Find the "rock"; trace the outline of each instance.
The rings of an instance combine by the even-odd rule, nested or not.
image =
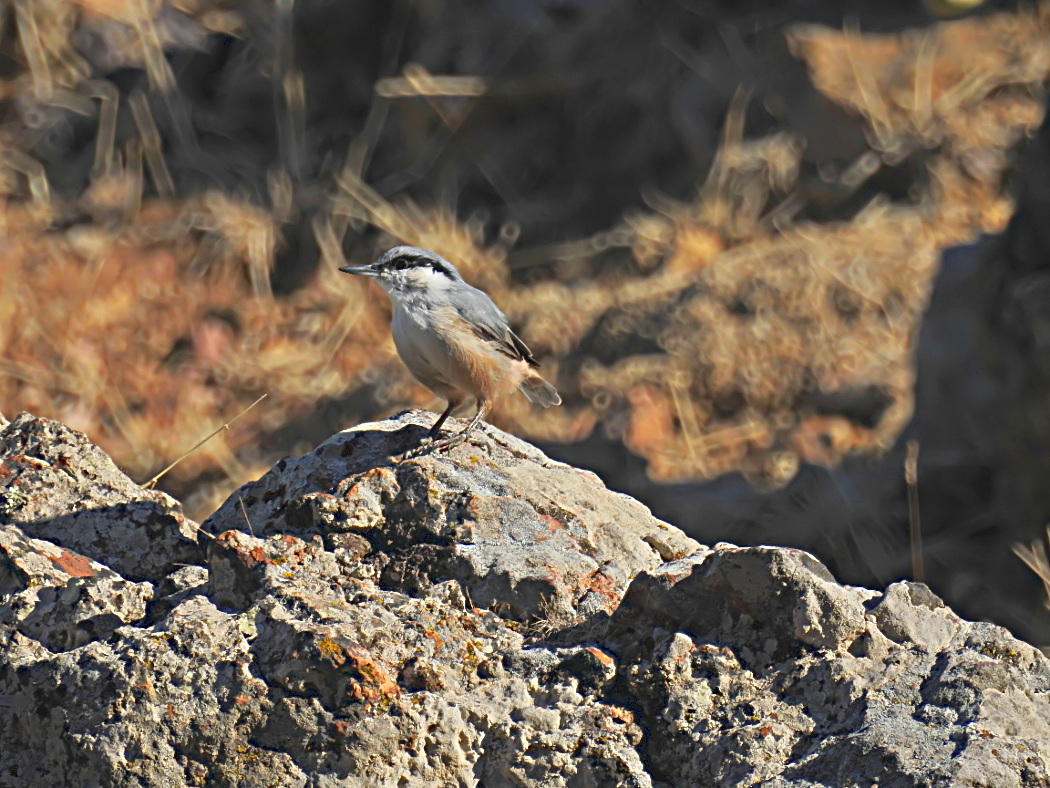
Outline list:
[[[622,786],[626,788],[649,788],[653,784],[636,749],[643,737],[643,731],[635,724],[632,712],[615,705],[595,702],[583,697],[570,686],[555,684],[535,698],[533,705],[494,725],[489,733],[475,772],[479,777],[478,785],[506,787],[525,785],[546,786]]]
[[[264,746],[288,750],[306,771],[336,773],[348,784],[392,785],[407,775],[418,784],[471,784],[482,774],[486,785],[513,785],[513,775],[529,772],[537,785],[568,785],[572,773],[615,775],[629,765],[639,776],[639,785],[648,785],[634,744],[617,730],[626,726],[609,721],[610,708],[565,686],[564,697],[549,698],[549,683],[535,675],[505,670],[504,656],[522,653],[523,638],[495,613],[471,608],[455,579],[433,586],[427,595],[415,598],[351,577],[337,555],[319,544],[283,534],[263,539],[227,531],[217,538],[209,554],[212,587],[252,617],[251,647],[257,671],[272,689],[281,709],[254,738]],[[583,736],[598,732],[608,726],[604,746],[596,742],[584,755],[573,757]],[[546,739],[533,743],[538,725]]]
[[[173,609],[190,597],[205,594],[208,589],[204,587],[209,579],[209,571],[203,566],[187,565],[173,571],[156,586],[153,599],[147,607],[147,620],[149,624],[157,623],[167,617]]]
[[[962,622],[943,602],[923,584],[900,582],[888,586],[881,600],[872,610],[876,624],[881,632],[896,643],[919,643],[934,652],[940,651],[958,632]]]
[[[173,566],[155,582],[133,582],[94,559],[25,533],[21,524],[0,524],[0,774],[5,785],[346,787],[416,785],[509,786],[772,786],[796,788],[837,785],[1041,786],[1050,781],[1050,661],[1000,628],[960,620],[925,586],[901,581],[881,592],[839,585],[819,561],[798,549],[695,545],[634,502],[490,427],[452,453],[394,465],[388,459],[418,438],[426,421],[411,414],[335,436],[307,457],[283,461],[262,479],[237,493],[210,520],[203,565]],[[36,451],[49,457],[85,450],[82,436],[52,426],[58,444]],[[598,606],[577,581],[595,566],[609,579]],[[141,501],[142,490],[126,486],[112,493],[114,509]],[[549,564],[542,605],[518,597],[534,592]]]
[[[28,538],[14,526],[0,526],[0,591],[3,595],[0,605],[0,632],[18,632],[38,641],[52,651],[69,650],[95,640],[107,640],[119,626],[142,619],[153,593],[152,584],[131,582],[98,563],[42,540]]]
[[[289,755],[250,743],[244,732],[268,717],[267,684],[251,675],[248,643],[238,617],[222,612],[201,595],[186,601],[162,623],[150,628],[124,627],[115,642],[97,642],[60,654],[33,654],[25,647],[15,649],[20,668],[0,664],[0,714],[5,715],[2,759],[5,778],[19,785],[201,785],[206,784],[303,786],[306,780]]]
[[[677,530],[657,520],[636,501],[605,489],[596,476],[550,460],[531,446],[485,424],[469,442],[447,453],[431,454],[400,463],[390,461],[423,438],[434,416],[410,411],[384,423],[366,424],[334,436],[305,457],[282,460],[273,470],[235,493],[202,527],[216,534],[232,529],[244,530],[250,522],[255,534],[286,533],[322,536],[330,550],[348,550],[358,556],[354,573],[360,578],[379,578],[385,585],[412,593],[425,589],[437,579],[456,578],[479,607],[501,606],[501,613],[522,621],[609,612],[616,606],[632,576],[693,552],[700,546]]]
[[[648,735],[643,756],[652,777],[669,785],[764,785],[808,787],[818,785],[1044,785],[1050,776],[1050,663],[1038,650],[1013,638],[1003,628],[961,621],[930,591],[919,584],[895,583],[883,594],[834,584],[824,567],[800,550],[719,546],[710,554],[674,562],[636,579],[609,624],[609,648],[621,654],[628,695],[643,708]]]
[[[714,642],[732,641],[745,650],[749,663],[782,659],[805,645],[834,651],[847,649],[866,629],[866,613],[861,596],[837,584],[824,566],[803,551],[768,547],[744,548],[726,546],[667,564],[636,579],[610,623],[610,641],[618,652],[631,657],[646,647],[648,634],[657,628],[687,632]]]
[[[21,413],[0,432],[0,525],[14,525],[27,535],[52,542],[105,565],[130,580],[158,582],[180,563],[203,563],[203,556],[196,542],[197,525],[183,515],[179,504],[164,493],[142,489],[123,474],[103,451],[89,442],[85,436],[57,422]]]

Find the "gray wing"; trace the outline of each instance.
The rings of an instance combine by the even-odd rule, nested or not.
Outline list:
[[[508,326],[506,317],[486,293],[471,286],[456,289],[454,308],[479,337],[492,343],[498,351],[514,359],[521,359],[534,368],[539,366],[528,347]]]

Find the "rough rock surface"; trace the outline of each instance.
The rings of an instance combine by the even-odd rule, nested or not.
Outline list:
[[[597,476],[551,460],[529,444],[488,427],[475,441],[448,454],[429,455],[393,465],[390,458],[419,443],[434,419],[432,414],[418,412],[337,434],[302,458],[283,460],[261,479],[242,488],[202,526],[213,533],[251,527],[258,536],[279,533],[322,536],[328,549],[356,555],[354,575],[411,593],[424,590],[439,579],[458,579],[479,608],[500,607],[499,614],[523,620],[540,615],[611,612],[637,573],[698,550],[698,543],[654,517],[634,499],[607,491]]]
[[[122,473],[106,453],[89,442],[83,435],[59,423],[22,414],[0,430],[0,525],[15,525],[27,535],[50,541],[105,564],[128,579],[157,581],[163,578],[179,563],[200,563],[200,552],[196,539],[197,525],[183,516],[180,504],[164,493],[142,489]]]
[[[29,538],[15,526],[0,526],[0,627],[10,628],[41,642],[52,651],[68,650],[94,640],[108,639],[119,626],[142,619],[153,594],[153,586],[146,582],[136,583],[125,579],[105,566],[46,541]]]
[[[131,562],[138,544],[82,554],[42,536],[72,505],[32,503],[34,516],[0,524],[0,785],[25,786],[751,786],[1045,786],[1050,784],[1050,664],[1041,653],[992,625],[963,622],[926,587],[901,581],[880,592],[842,586],[809,553],[773,547],[699,546],[601,483],[489,427],[447,454],[390,462],[422,434],[426,416],[410,414],[336,435],[308,456],[287,461],[239,492],[210,519],[190,562],[169,530],[157,532],[152,565],[172,567],[138,583],[114,569]],[[53,437],[29,457],[66,457],[77,479],[101,464],[97,449],[59,425],[21,416],[8,429]],[[109,469],[113,528],[134,528],[134,506],[151,497]],[[43,468],[6,456],[6,489],[32,487]]]

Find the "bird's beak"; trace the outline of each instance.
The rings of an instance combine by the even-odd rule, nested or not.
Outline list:
[[[341,272],[353,275],[357,275],[370,277],[374,277],[378,276],[378,272],[370,265],[348,265],[338,268]]]

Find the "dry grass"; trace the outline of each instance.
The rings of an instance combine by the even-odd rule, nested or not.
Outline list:
[[[1050,544],[1050,525],[1046,531],[1046,543],[1035,539],[1029,544],[1017,543],[1013,544],[1013,552],[1042,582],[1046,596],[1043,604],[1050,610],[1050,553],[1047,548]]]
[[[849,223],[821,226],[791,223],[789,214],[800,146],[788,137],[743,142],[729,119],[722,153],[697,201],[628,220],[621,228],[565,250],[566,257],[595,257],[610,245],[629,248],[641,277],[545,286],[514,292],[505,301],[510,313],[527,324],[529,338],[566,355],[600,320],[612,339],[649,332],[660,352],[624,358],[611,366],[584,365],[578,386],[608,426],[618,428],[630,448],[648,459],[650,474],[661,481],[708,477],[741,468],[757,482],[775,485],[791,479],[800,459],[831,465],[852,450],[881,450],[891,445],[910,415],[914,340],[942,248],[971,240],[979,232],[1001,232],[1013,209],[1001,185],[1009,150],[1037,127],[1043,117],[1043,86],[1050,70],[1050,39],[1043,11],[943,24],[921,35],[867,36],[810,27],[789,33],[797,52],[811,67],[816,84],[831,97],[862,113],[869,123],[871,150],[839,176],[855,187],[882,162],[893,163],[918,147],[937,149],[931,165],[934,186],[914,208],[873,203]],[[855,390],[870,384],[888,388],[894,402],[873,428],[799,407],[807,392]],[[760,213],[771,197],[790,194],[769,214]]]
[[[720,156],[694,204],[661,204],[653,213],[628,218],[621,226],[555,251],[565,270],[601,270],[600,257],[612,248],[630,252],[634,271],[527,287],[511,286],[500,263],[504,249],[477,250],[457,227],[388,205],[357,180],[343,181],[343,195],[375,224],[401,240],[430,246],[464,264],[469,276],[492,293],[542,356],[558,360],[576,358],[586,337],[597,330],[613,343],[636,335],[656,341],[657,351],[627,356],[607,367],[585,360],[576,379],[558,383],[579,395],[560,411],[537,414],[515,400],[505,403],[498,417],[518,431],[545,440],[574,442],[598,421],[649,462],[650,476],[663,482],[710,477],[738,468],[758,484],[776,486],[792,479],[801,459],[830,466],[852,451],[888,449],[912,413],[911,351],[942,248],[1004,229],[1013,208],[1001,185],[1009,151],[1042,121],[1043,86],[1050,71],[1050,37],[1043,10],[942,24],[921,35],[874,36],[807,26],[788,33],[795,51],[810,65],[816,84],[829,96],[863,115],[869,123],[871,149],[838,177],[855,189],[883,163],[894,164],[918,148],[937,149],[931,167],[933,187],[914,208],[873,202],[851,222],[834,225],[795,224],[791,219],[802,142],[787,135],[743,141],[740,106],[730,115]],[[859,390],[869,386],[884,387],[893,402],[872,428],[843,417],[818,413],[802,404],[808,393]]]
[[[263,237],[274,233],[263,215],[238,203],[209,197],[181,205],[147,205],[134,225],[108,230],[92,227],[57,234],[28,231],[7,235],[8,250],[0,259],[0,276],[6,284],[0,294],[0,347],[4,347],[0,398],[10,410],[28,410],[57,417],[95,437],[133,474],[141,476],[167,463],[214,426],[233,417],[264,390],[279,402],[236,428],[228,442],[214,441],[177,468],[176,476],[189,479],[216,465],[238,479],[246,473],[235,458],[236,449],[263,429],[271,430],[312,401],[344,393],[347,382],[391,359],[384,316],[376,309],[363,309],[361,285],[325,270],[311,288],[283,301],[253,289],[251,241],[242,244],[244,227],[264,227]],[[223,234],[228,222],[234,222],[239,234]]]
[[[933,148],[933,189],[913,208],[874,202],[848,224],[816,225],[794,222],[801,141],[785,134],[758,140],[740,138],[742,99],[730,115],[719,159],[694,203],[674,204],[654,199],[652,208],[599,235],[554,249],[558,277],[540,285],[516,286],[506,264],[514,233],[497,245],[484,246],[482,225],[457,223],[450,209],[388,203],[357,176],[354,154],[330,188],[330,210],[313,224],[323,260],[317,277],[291,296],[276,299],[269,291],[269,274],[293,193],[279,172],[271,185],[274,209],[268,212],[233,194],[210,192],[187,199],[175,198],[146,102],[132,105],[138,135],[123,147],[113,147],[114,89],[87,81],[84,65],[68,42],[74,29],[89,23],[121,43],[112,56],[144,65],[155,91],[171,90],[171,75],[159,46],[178,31],[166,26],[162,3],[110,0],[15,2],[14,8],[26,69],[0,85],[5,96],[47,108],[61,102],[98,119],[95,163],[89,188],[73,200],[58,200],[18,134],[0,135],[0,282],[0,408],[53,416],[87,432],[137,478],[147,478],[266,391],[268,400],[171,472],[178,484],[221,473],[217,496],[255,475],[269,459],[252,450],[261,435],[307,415],[320,401],[363,389],[373,391],[374,416],[403,406],[436,404],[401,368],[388,335],[388,304],[364,283],[337,273],[346,228],[369,222],[393,239],[431,248],[455,261],[469,280],[489,291],[517,325],[567,399],[564,407],[539,413],[518,397],[502,403],[495,421],[535,440],[576,441],[601,424],[647,460],[656,480],[697,479],[741,468],[758,483],[774,485],[790,480],[801,459],[832,465],[851,451],[879,451],[892,443],[911,413],[912,348],[942,247],[1003,229],[1012,207],[1000,190],[1008,152],[1042,117],[1041,91],[1050,69],[1050,39],[1042,10],[944,24],[921,35],[875,36],[812,27],[791,32],[793,45],[827,95],[865,116],[872,149],[839,177],[854,188],[882,162],[895,162],[916,148]],[[805,406],[806,393],[855,389],[883,386],[893,403],[871,428]],[[235,3],[178,3],[210,30],[237,30]],[[609,344],[641,336],[653,350],[601,364],[587,356],[595,336]],[[56,218],[85,212],[93,221],[62,230]],[[606,269],[601,262],[612,251],[631,263]],[[161,197],[142,201],[146,175]]]

